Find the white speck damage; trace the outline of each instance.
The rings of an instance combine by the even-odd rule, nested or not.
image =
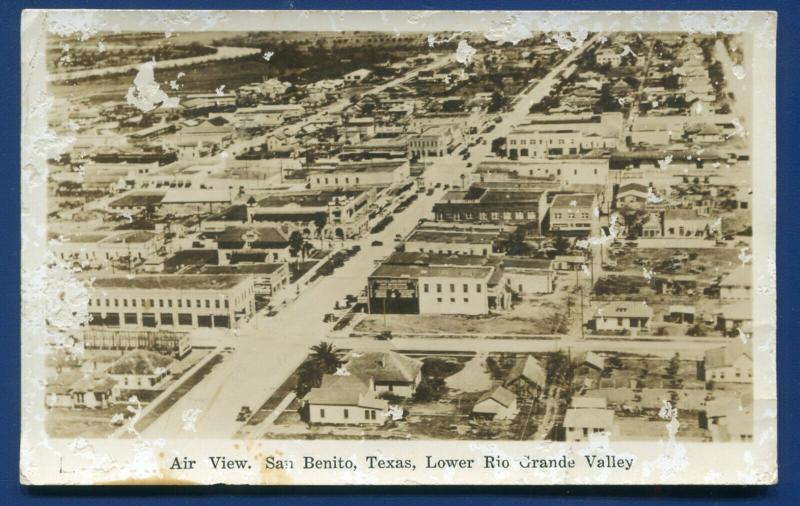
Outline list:
[[[154,80],[154,73],[155,61],[150,61],[142,64],[139,69],[132,86],[128,90],[126,97],[127,103],[137,108],[143,112],[148,112],[153,110],[160,106],[168,108],[173,108],[178,106],[179,101],[177,97],[169,97],[164,91],[160,89],[160,85]]]
[[[472,47],[467,41],[461,40],[458,45],[456,52],[456,61],[465,65],[470,63],[472,59],[475,55],[477,50]]]

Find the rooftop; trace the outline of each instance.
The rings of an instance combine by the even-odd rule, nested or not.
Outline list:
[[[601,428],[607,430],[612,428],[614,417],[614,411],[609,409],[585,408],[569,408],[566,413],[563,424],[564,427],[581,428]]]
[[[599,305],[594,312],[595,317],[625,317],[652,318],[653,314],[653,309],[644,302],[640,301],[617,301]]]
[[[510,371],[505,381],[506,385],[515,382],[517,379],[522,378],[542,388],[545,386],[547,376],[545,370],[536,358],[532,355],[528,355],[523,359],[517,361]]]
[[[134,350],[126,353],[106,369],[107,374],[126,375],[149,375],[158,374],[160,369],[168,368],[174,361],[171,357],[166,356],[159,353],[147,350]]]
[[[595,196],[591,194],[561,194],[555,196],[550,207],[557,208],[581,208],[592,207],[595,202]]]
[[[232,288],[244,282],[248,277],[243,275],[180,275],[151,275],[135,276],[131,278],[121,277],[97,278],[94,283],[95,289],[110,288],[132,289],[181,290],[224,290]]]
[[[726,367],[731,365],[743,355],[752,360],[753,356],[752,349],[752,341],[748,339],[746,343],[739,339],[734,337],[728,345],[708,350],[704,354],[704,365],[706,370],[722,367]]]
[[[345,367],[349,373],[367,380],[371,378],[376,382],[402,382],[409,383],[414,381],[422,368],[422,361],[391,351],[384,351],[382,352],[351,352]]]

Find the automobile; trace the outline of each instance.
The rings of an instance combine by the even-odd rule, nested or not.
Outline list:
[[[383,246],[383,242],[379,240],[376,240],[372,242],[371,245],[375,247],[379,246]]]
[[[382,331],[377,337],[378,340],[391,340],[392,338],[392,332],[387,330],[388,331]]]
[[[345,297],[346,302],[349,304],[351,304],[357,302],[358,298],[358,297],[352,294],[347,294]]]
[[[237,416],[236,420],[239,422],[243,422],[247,420],[252,414],[250,407],[245,405],[241,407],[237,415]]]
[[[326,323],[337,320],[336,319],[336,315],[332,313],[326,313],[323,318],[323,322]]]
[[[395,234],[394,239],[396,241],[402,241],[402,238],[401,234]]]
[[[434,193],[434,189],[430,189],[425,193],[429,196],[433,195]]]
[[[469,161],[466,165],[467,169],[468,168],[472,167],[472,163],[470,162]]]
[[[278,312],[276,309],[272,308],[268,310],[266,314],[267,317],[272,317],[278,314]]]
[[[435,185],[435,188],[440,188],[442,186],[441,182],[437,182]]]
[[[361,246],[357,244],[353,246],[352,246],[350,250],[354,253],[353,254],[357,253],[361,250]]]
[[[444,190],[445,188],[445,190],[450,188],[450,185],[449,184],[445,184],[443,187]]]

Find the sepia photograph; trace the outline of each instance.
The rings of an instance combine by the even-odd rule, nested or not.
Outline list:
[[[730,13],[691,22],[680,13],[592,14],[352,12],[25,11],[23,15],[23,412],[21,480],[27,483],[127,483],[156,478],[197,483],[653,483],[773,483],[777,480],[775,418],[774,14]]]

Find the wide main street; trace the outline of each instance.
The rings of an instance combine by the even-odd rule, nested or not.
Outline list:
[[[260,313],[234,336],[227,337],[221,345],[233,348],[223,361],[143,432],[143,436],[149,438],[232,438],[244,423],[236,421],[238,410],[244,405],[256,410],[266,401],[307,356],[310,346],[320,343],[330,331],[332,324],[323,322],[323,317],[347,294],[357,295],[365,287],[368,274],[373,270],[377,261],[389,255],[394,247],[393,237],[397,234],[406,235],[421,218],[430,218],[432,206],[444,193],[440,187],[431,196],[421,192],[416,201],[403,211],[392,215],[394,219],[381,233],[367,236],[358,242],[362,249],[330,276],[324,276],[302,289],[299,295],[272,317]],[[440,340],[423,339],[397,339],[392,345],[399,349],[445,350],[454,347],[461,351],[486,351],[501,349],[528,351],[562,349],[566,346],[581,349],[588,342],[566,337],[564,342],[518,340],[514,343],[480,338]],[[514,109],[498,125],[496,135],[505,135],[513,124],[523,119],[530,106],[548,94],[558,74],[593,42],[593,37],[571,53],[543,79],[516,97]],[[436,161],[429,166],[425,176],[429,183],[448,181],[452,184],[453,168],[464,170],[466,162],[452,155]],[[602,343],[613,349],[656,350],[663,347],[663,342],[644,341],[635,343]],[[489,154],[488,142],[469,148],[475,164]],[[374,340],[362,339],[334,340],[337,347],[374,345]],[[199,412],[193,430],[184,430],[184,413]],[[710,344],[677,344],[694,355]],[[375,240],[383,242],[378,246],[371,246]]]

